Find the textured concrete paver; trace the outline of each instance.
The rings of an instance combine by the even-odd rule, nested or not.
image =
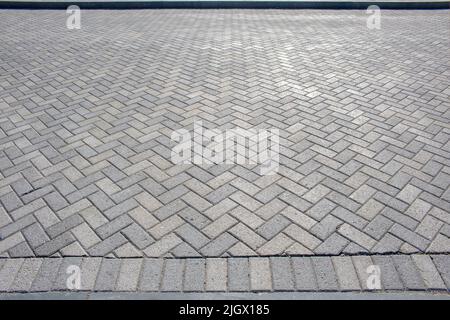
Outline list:
[[[375,291],[402,292],[406,290],[425,291],[449,294],[450,288],[448,281],[448,255],[433,256],[431,260],[428,255],[416,255],[412,257],[403,255],[378,255],[376,256],[330,257],[290,257],[210,258],[166,259],[130,258],[126,259],[108,258],[84,258],[82,262],[77,258],[30,258],[0,259],[0,292],[48,292],[52,291],[73,292],[95,291],[100,292],[181,292],[185,293],[200,292],[291,292],[295,291],[308,292],[316,291],[345,292]],[[66,273],[66,267],[82,263],[81,280],[82,288],[69,287],[65,284],[72,274]],[[380,267],[381,287],[368,287],[365,275],[375,275],[367,270],[366,265]],[[60,270],[51,274],[49,270]],[[92,291],[93,283],[97,284]],[[84,276],[89,280],[83,281]]]
[[[96,256],[101,257],[205,257],[297,254],[302,255],[330,255],[368,253],[448,253],[450,248],[450,179],[449,118],[450,96],[448,11],[383,11],[381,31],[367,29],[365,11],[183,10],[83,11],[81,30],[67,30],[65,11],[3,10],[0,14],[0,239],[0,257]],[[176,165],[170,161],[172,130],[182,128],[192,130],[192,123],[200,120],[209,128],[275,128],[280,130],[280,166],[277,174],[263,177],[255,167],[242,165]]]

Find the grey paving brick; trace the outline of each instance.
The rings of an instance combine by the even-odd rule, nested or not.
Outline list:
[[[395,265],[406,288],[410,290],[423,290],[427,288],[420,274],[410,256],[393,256],[393,261]]]
[[[314,251],[317,254],[325,254],[329,253],[334,254],[338,254],[342,252],[344,248],[348,245],[349,241],[340,235],[338,234],[333,234],[318,246]]]
[[[1,228],[0,231],[0,239],[4,239],[11,235],[32,224],[36,221],[34,217],[32,215],[28,215],[28,216],[21,218],[18,220]]]
[[[41,256],[49,256],[55,253],[61,249],[74,242],[76,240],[70,232],[66,232],[58,236],[50,241],[46,242],[40,246],[35,249],[35,251],[36,255]]]
[[[30,259],[26,259],[23,263],[12,284],[9,290],[15,292],[28,292],[41,266],[43,259],[36,259],[32,258]]]
[[[31,286],[30,291],[33,292],[44,292],[52,290],[53,286],[53,283],[55,280],[63,260],[64,259],[58,258],[50,259],[43,259],[43,261],[39,271],[36,276]]]
[[[112,291],[115,289],[121,266],[121,261],[116,259],[103,259],[98,273],[94,288],[95,291]]]
[[[144,254],[145,253],[147,257],[158,257],[162,256],[182,242],[182,240],[177,236],[173,234],[169,234],[152,244],[144,250]]]
[[[282,216],[277,215],[262,225],[257,229],[257,233],[261,235],[263,237],[267,239],[271,239],[282,230],[287,226],[290,224],[288,220]]]
[[[2,269],[0,271],[0,292],[7,292],[10,288],[14,282],[16,276],[20,270],[22,265],[24,261],[24,259],[8,259],[3,265]]]
[[[187,259],[185,262],[184,285],[184,291],[189,292],[200,292],[204,291],[205,283],[205,276],[206,272],[205,259]]]
[[[228,271],[228,263],[227,259],[215,258],[206,258],[206,281],[205,285],[206,291],[226,291],[227,289],[228,277],[227,279]]]
[[[185,261],[183,260],[175,260],[169,259],[165,261],[161,285],[161,291],[165,291],[174,292],[182,290],[183,282],[184,267]]]
[[[294,290],[295,286],[294,274],[293,273],[290,258],[286,257],[270,257],[272,270],[273,287],[275,291],[290,291]]]
[[[91,256],[104,256],[106,255],[115,249],[127,242],[126,238],[122,235],[117,233],[104,240],[105,241],[100,242],[89,249],[88,251]]]
[[[316,278],[314,270],[312,263],[311,258],[307,257],[292,257],[292,264],[296,285],[296,289],[300,291],[314,291],[318,289]]]
[[[141,227],[137,224],[133,223],[121,231],[130,242],[137,247],[137,248],[142,249],[147,247],[154,242],[154,239]]]
[[[196,249],[199,249],[205,245],[209,242],[209,239],[202,233],[195,228],[187,224],[185,224],[180,227],[176,229],[176,233],[184,240]]]
[[[119,291],[135,291],[137,288],[141,269],[142,263],[142,259],[138,258],[139,259],[121,259],[121,265],[117,281],[116,287],[115,289]]]
[[[326,217],[314,226],[312,227],[310,231],[316,236],[323,240],[327,239],[329,236],[337,230],[338,226],[340,226],[343,222],[335,217],[331,215],[327,215]]]
[[[441,277],[444,281],[446,285],[448,290],[450,290],[450,260],[449,255],[438,255],[436,256],[432,256],[432,260],[440,274]]]
[[[357,244],[362,247],[368,250],[369,250],[376,244],[376,240],[375,240],[369,236],[348,224],[343,224],[343,225],[339,227],[338,232],[343,236]]]
[[[378,266],[380,269],[381,283],[383,290],[403,290],[404,288],[402,282],[391,257],[389,256],[372,256],[372,260],[375,266]]]
[[[327,291],[338,291],[339,287],[337,278],[332,262],[331,258],[327,257],[311,257],[317,281],[318,287],[320,290]]]
[[[250,284],[249,271],[250,273],[248,258],[229,258],[228,261],[228,291],[250,291]]]
[[[272,281],[270,261],[269,258],[249,258],[250,278],[250,287],[251,291],[272,291]]]
[[[441,289],[445,290],[446,288],[445,284],[440,276],[438,271],[433,263],[431,258],[426,255],[413,255],[411,257],[416,267],[420,274],[428,289],[437,290]]]
[[[96,229],[96,233],[103,239],[105,239],[115,234],[119,231],[123,229],[133,223],[133,222],[129,216],[125,215],[122,215],[108,223],[104,224],[100,227]]]
[[[318,220],[322,220],[329,212],[331,212],[336,206],[337,205],[327,199],[323,199],[319,201],[312,207],[306,213],[313,218]]]
[[[50,227],[46,229],[47,234],[52,238],[54,238],[59,235],[77,226],[82,223],[83,223],[83,219],[78,215],[73,215],[69,217],[56,224],[55,224]]]
[[[362,290],[373,290],[373,288],[369,288],[368,285],[368,280],[370,275],[372,275],[373,274],[368,271],[370,271],[369,267],[374,266],[376,266],[375,265],[370,256],[353,256],[352,258],[353,264],[357,273],[360,283]]]
[[[37,247],[43,244],[47,241],[49,240],[49,238],[42,227],[37,223],[36,223],[25,228],[22,233],[25,238],[29,244],[33,247]]]
[[[83,258],[81,265],[81,290],[86,291],[93,291],[95,286],[96,279],[102,262],[102,258],[96,258],[90,257],[88,258]]]
[[[394,223],[390,220],[381,215],[377,215],[364,229],[364,232],[373,238],[379,240],[387,233]],[[379,241],[378,244],[380,243]]]
[[[138,288],[143,291],[157,291],[159,290],[162,277],[163,265],[163,259],[144,259],[140,278]]]
[[[207,245],[203,247],[200,251],[204,256],[212,257],[216,256],[220,256],[225,252],[238,241],[237,239],[232,236],[228,233],[223,233],[214,240],[212,241]]]
[[[61,291],[68,290],[68,279],[70,275],[70,271],[69,267],[73,267],[73,266],[81,269],[82,258],[78,257],[68,257],[63,259],[61,264],[60,264],[58,272],[54,282],[53,283],[52,287],[52,291]]]
[[[356,291],[361,289],[359,284],[359,280],[353,265],[351,257],[332,257],[332,260],[337,277],[339,285],[341,291]]]
[[[429,241],[426,239],[420,236],[398,224],[396,224],[388,231],[397,237],[409,243],[420,250],[424,250],[428,247]]]

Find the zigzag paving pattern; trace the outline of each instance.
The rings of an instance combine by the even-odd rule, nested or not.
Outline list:
[[[65,11],[0,11],[0,199],[0,258],[0,263],[14,264],[15,258],[84,256],[110,258],[241,257],[289,255],[293,256],[396,253],[448,253],[450,249],[450,60],[449,11],[383,11],[381,30],[368,30],[365,11],[190,10],[82,11],[82,30],[67,30]],[[175,165],[170,161],[172,131],[179,128],[192,129],[193,123],[201,120],[206,128],[275,128],[280,130],[280,167],[277,174],[262,176],[254,165]],[[52,259],[28,259],[31,269],[37,272],[41,263],[50,264]],[[230,266],[240,270],[241,259]],[[267,260],[253,260],[263,268]],[[170,263],[176,274],[177,262]]]

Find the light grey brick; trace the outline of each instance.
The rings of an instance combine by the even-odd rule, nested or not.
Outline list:
[[[311,258],[307,257],[292,257],[292,263],[296,284],[296,289],[300,291],[313,291],[317,290],[317,282],[312,263]]]
[[[159,240],[152,244],[144,250],[144,254],[145,253],[147,257],[158,257],[162,256],[182,242],[182,238],[181,240],[177,235],[171,233],[165,236]]]
[[[25,228],[22,233],[29,244],[33,247],[37,247],[43,244],[47,241],[49,240],[49,238],[43,229],[38,223],[35,223]]]
[[[352,258],[353,264],[357,273],[360,283],[362,289],[365,290],[373,290],[368,288],[368,284],[367,280],[371,274],[367,271],[371,271],[368,268],[375,265],[370,256],[353,256]]]
[[[404,242],[398,238],[390,234],[386,234],[372,249],[371,252],[374,253],[383,253],[394,252],[398,252],[398,251]]]
[[[389,232],[399,238],[407,242],[422,251],[424,251],[427,249],[429,242],[428,240],[420,236],[406,228],[398,224],[395,224],[390,230]]]
[[[392,258],[389,256],[372,256],[372,260],[374,264],[374,266],[378,266],[380,269],[380,277],[382,289],[387,290],[403,290],[404,288],[402,282],[393,262]]]
[[[205,259],[187,259],[185,262],[184,285],[184,291],[189,292],[200,292],[204,291],[205,283],[205,276],[206,270],[205,263]]]
[[[250,287],[252,291],[272,291],[272,280],[271,273],[270,262],[269,258],[260,258],[254,257],[249,258],[250,276]]]
[[[184,260],[179,260],[169,259],[165,261],[161,286],[161,291],[165,291],[176,292],[182,290],[183,276],[184,264]]]
[[[93,291],[97,277],[98,272],[99,272],[102,261],[102,259],[100,258],[88,257],[90,258],[83,258],[81,265],[81,290],[86,291]]]
[[[257,229],[257,233],[261,235],[263,237],[269,240],[273,238],[274,236],[280,232],[290,224],[289,220],[283,217],[284,216],[277,215],[262,225]]]
[[[30,259],[25,259],[19,271],[16,276],[16,277],[9,290],[15,292],[28,292],[41,266],[43,259],[36,259],[32,258]]]
[[[188,224],[185,224],[180,227],[176,229],[176,233],[184,240],[188,242],[191,246],[198,250],[209,242],[209,239],[199,231],[195,228]]]
[[[355,228],[348,224],[343,224],[343,225],[339,227],[338,232],[346,238],[349,239],[365,249],[370,250],[376,243],[376,241],[372,238],[368,236],[364,233]]]
[[[62,291],[69,290],[68,286],[67,285],[67,281],[70,275],[68,267],[74,266],[77,267],[81,269],[81,266],[82,258],[78,257],[67,257],[69,258],[64,258],[61,264],[54,282],[53,283],[52,290],[57,291]]]
[[[255,250],[265,243],[265,240],[259,235],[244,224],[242,223],[238,223],[238,224],[232,227],[229,231],[229,232],[241,241],[254,250]]]
[[[228,287],[229,291],[249,291],[250,287],[249,270],[249,263],[247,258],[229,258],[228,261]]]
[[[446,285],[448,290],[450,290],[450,256],[448,255],[434,255],[436,256],[432,256],[433,263],[434,263],[441,277],[444,281]]]
[[[22,265],[24,261],[24,259],[8,259],[4,264],[1,270],[0,271],[0,292],[7,292],[10,288],[11,286],[14,282],[16,276],[21,268]]]
[[[351,291],[360,290],[359,280],[353,265],[351,257],[332,257],[332,260],[337,277],[339,285],[341,291]]]
[[[335,217],[331,215],[327,215],[324,219],[311,228],[310,232],[319,238],[323,240],[327,239],[329,236],[337,230],[338,226],[340,226],[343,222]]]
[[[375,239],[380,240],[388,231],[394,223],[392,221],[381,215],[377,215],[364,229],[364,232]]]
[[[228,260],[220,258],[207,258],[206,261],[206,291],[227,291],[227,284],[228,280],[227,276],[228,272]]]
[[[137,288],[139,278],[142,264],[142,259],[138,258],[136,259],[121,259],[121,265],[117,281],[116,290],[121,291],[135,291]]]
[[[163,259],[144,259],[141,277],[139,283],[139,290],[146,291],[157,291],[159,290],[162,277],[163,265]]]
[[[275,291],[290,291],[294,290],[295,286],[294,277],[292,269],[291,262],[290,258],[286,257],[273,257],[269,259],[271,260],[272,271],[273,287]]]
[[[59,258],[47,258],[42,260],[43,261],[39,271],[35,278],[31,287],[29,291],[36,292],[44,292],[52,290],[53,286],[53,282],[54,282],[58,274],[58,272],[62,263],[63,259]]]
[[[437,290],[441,289],[446,290],[446,286],[438,272],[430,257],[426,255],[412,255],[411,257],[420,274],[428,289]]]
[[[317,220],[321,220],[330,212],[336,207],[336,204],[335,204],[327,199],[322,199],[306,212],[308,215]]]
[[[339,289],[336,273],[335,273],[331,258],[327,257],[311,257],[317,281],[318,288],[323,291],[338,291]]]

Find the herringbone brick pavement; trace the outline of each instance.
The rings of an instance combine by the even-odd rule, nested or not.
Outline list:
[[[65,11],[7,11],[0,11],[0,257],[64,256],[147,257],[190,257],[357,254],[432,252],[450,252],[450,19],[447,11],[382,11],[382,29],[367,30],[365,11],[188,10],[82,11],[82,30],[67,30]],[[261,176],[255,166],[227,165],[174,165],[170,158],[172,130],[191,127],[200,119],[207,128],[276,128],[280,130],[280,167],[277,175]]]

